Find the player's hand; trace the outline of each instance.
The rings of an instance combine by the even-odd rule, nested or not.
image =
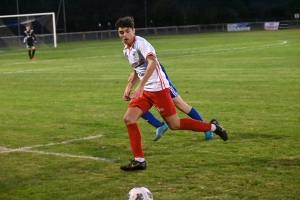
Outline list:
[[[37,45],[39,43],[36,41],[34,41],[34,44]]]
[[[24,46],[26,46],[26,42],[23,42]]]
[[[131,99],[131,97],[129,96],[125,96],[124,94],[123,99],[125,101],[130,101]]]
[[[132,99],[136,99],[142,96],[143,95],[144,87],[143,87],[139,85],[138,85],[132,93]]]
[[[132,78],[133,80],[134,72],[133,72],[131,73],[130,73],[128,78],[128,82],[131,82]]]
[[[131,99],[130,95],[130,91],[125,91],[123,96],[123,100],[126,101],[130,101]]]

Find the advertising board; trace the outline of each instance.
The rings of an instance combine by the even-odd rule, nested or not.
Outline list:
[[[227,24],[227,30],[228,32],[235,31],[249,31],[250,29],[250,25],[247,23],[240,23],[238,24]]]

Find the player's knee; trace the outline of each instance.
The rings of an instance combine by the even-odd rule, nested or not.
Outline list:
[[[172,130],[179,130],[180,129],[180,125],[176,123],[168,123],[169,128]]]
[[[127,115],[126,114],[123,118],[124,123],[126,124],[130,124],[135,123],[135,120],[131,117]]]
[[[129,124],[127,123],[131,120],[130,119],[129,117],[125,115],[123,118],[124,123],[127,124]]]

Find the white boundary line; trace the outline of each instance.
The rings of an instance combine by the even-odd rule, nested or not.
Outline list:
[[[287,41],[277,41],[280,43],[268,44],[257,46],[248,46],[232,48],[220,49],[203,51],[191,50],[186,49],[179,52],[164,52],[161,54],[170,54],[175,55],[173,54],[191,53],[188,55],[180,55],[183,57],[187,57],[196,55],[203,55],[220,54],[229,53],[239,51],[243,51],[254,50],[270,48],[275,47],[281,47],[281,45],[289,46],[285,44],[287,44]]]
[[[78,158],[83,159],[99,160],[103,161],[114,162],[115,160],[116,159],[111,159],[98,157],[86,156],[72,155],[74,154],[59,153],[49,152],[33,150],[23,150],[20,152],[25,152],[38,154],[47,155],[52,155],[64,157]]]
[[[3,147],[8,150],[4,151],[6,152],[10,152],[19,151],[24,149],[25,150],[35,148],[46,146],[50,146],[62,144],[66,144],[71,143],[77,141],[86,140],[102,137],[101,133],[100,135],[85,137],[86,138],[82,138],[67,140],[62,142],[54,143],[43,144],[31,146],[28,146],[14,149],[10,149]],[[1,151],[0,153],[2,153]]]
[[[49,68],[44,68],[32,70],[24,70],[20,71],[8,72],[0,72],[0,74],[10,74],[21,73],[32,72],[41,71],[48,70],[57,69],[69,67],[78,67],[82,65],[72,65],[70,66],[59,67]]]
[[[101,133],[100,135],[91,136],[83,138],[80,138],[68,140],[62,142],[43,144],[23,147],[14,149],[10,148],[2,147],[0,145],[0,154],[16,152],[24,152],[37,154],[48,155],[52,155],[64,157],[78,158],[85,159],[98,160],[112,162],[116,161],[116,159],[111,159],[98,157],[86,156],[82,156],[64,153],[46,152],[45,151],[31,150],[29,149],[47,146],[50,146],[62,144],[66,144],[78,141],[87,140],[102,137]]]

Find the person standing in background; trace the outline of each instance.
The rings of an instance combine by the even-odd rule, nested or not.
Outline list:
[[[26,30],[24,32],[24,37],[23,42],[27,49],[28,49],[28,53],[30,60],[35,60],[34,56],[35,54],[35,44],[37,44],[37,42],[34,32],[31,28],[29,24],[26,24]]]
[[[101,23],[98,24],[98,28],[101,32],[103,29],[103,28],[101,24]]]
[[[108,22],[107,26],[107,30],[112,30],[112,26],[110,22]]]
[[[155,25],[152,19],[151,21],[150,19],[149,26],[147,27],[151,28],[150,31],[151,35],[155,35],[154,29]]]

